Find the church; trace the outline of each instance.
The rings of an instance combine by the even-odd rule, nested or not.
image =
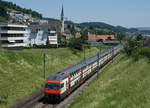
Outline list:
[[[71,33],[70,32],[69,27],[68,29],[68,24],[65,23],[70,22],[72,21],[65,21],[64,10],[64,8],[62,4],[61,16],[60,20],[61,24],[61,28],[60,33],[64,40],[65,39],[69,39],[73,37]]]

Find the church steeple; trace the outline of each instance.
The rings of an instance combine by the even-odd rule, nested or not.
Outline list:
[[[62,4],[61,18],[61,33],[64,33],[64,9]]]
[[[64,17],[64,9],[62,4],[62,6],[61,17]]]

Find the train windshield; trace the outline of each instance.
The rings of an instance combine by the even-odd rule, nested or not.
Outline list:
[[[58,83],[48,83],[48,85],[47,83],[45,87],[48,89],[59,90],[60,88],[60,84]]]

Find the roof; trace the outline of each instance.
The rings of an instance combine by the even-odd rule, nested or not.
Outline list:
[[[99,35],[98,34],[97,39],[101,39],[106,40],[109,38],[111,38],[113,41],[115,38],[115,36],[113,35]]]
[[[95,35],[88,35],[88,40],[93,40],[97,41],[98,40],[108,40],[109,39],[114,40],[115,38],[115,36],[113,35],[97,35],[93,34]]]
[[[81,38],[81,34],[80,33],[76,33],[75,36],[75,38]]]
[[[97,36],[95,34],[92,34],[88,35],[88,40],[94,40],[92,41],[96,40],[95,41],[97,40]]]
[[[41,29],[45,31],[43,32],[49,33],[50,30],[56,30],[57,32],[60,31],[60,25],[58,24],[52,24],[54,25],[49,24],[45,24],[41,25],[36,24],[34,25],[30,25],[31,31],[32,32],[37,32],[38,29]],[[55,23],[54,21],[53,23]]]

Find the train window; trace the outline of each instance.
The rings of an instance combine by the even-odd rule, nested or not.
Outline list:
[[[66,88],[68,85],[66,80],[66,82]]]
[[[62,89],[64,87],[64,83],[62,83],[61,86]]]
[[[44,86],[48,89],[52,89],[56,90],[60,89],[60,84],[56,83],[49,83]]]

